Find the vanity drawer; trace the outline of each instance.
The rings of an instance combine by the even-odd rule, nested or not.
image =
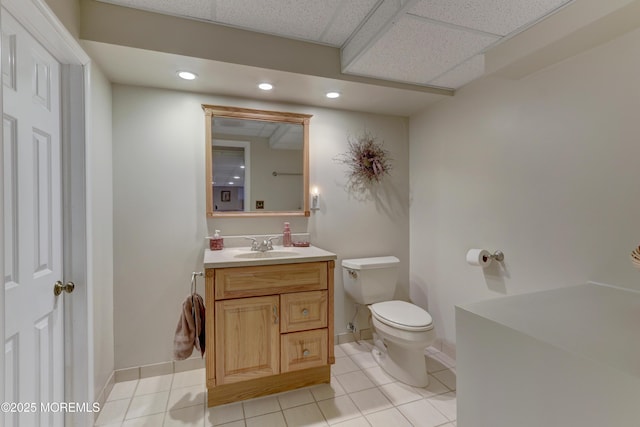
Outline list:
[[[327,328],[327,291],[316,291],[282,294],[280,298],[281,319],[281,332],[284,333],[323,328]]]
[[[327,289],[327,262],[313,262],[311,263],[300,263],[215,269],[215,299],[225,299],[278,294],[292,292]]]
[[[281,372],[285,372],[298,370],[327,365],[328,345],[328,329],[320,329],[316,330],[286,334],[281,335]]]

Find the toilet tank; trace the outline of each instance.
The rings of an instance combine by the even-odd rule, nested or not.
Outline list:
[[[342,261],[344,291],[356,302],[362,304],[371,304],[392,299],[394,295],[397,281],[399,259],[393,256],[378,257],[353,259],[346,259]]]

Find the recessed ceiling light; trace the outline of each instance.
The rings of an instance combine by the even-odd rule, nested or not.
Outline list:
[[[240,176],[235,176],[232,178],[236,179],[240,179]]]
[[[185,80],[193,80],[197,78],[197,75],[194,73],[187,71],[180,71],[177,73],[179,77]]]
[[[233,185],[234,183],[235,182],[230,182],[232,181],[228,182],[229,185]]]
[[[332,99],[340,97],[340,93],[335,91],[331,91],[326,93],[326,97]]]
[[[269,83],[265,82],[261,83],[258,86],[261,90],[268,91],[273,89],[273,85]]]
[[[241,165],[240,168],[243,169],[246,167],[243,165]]]

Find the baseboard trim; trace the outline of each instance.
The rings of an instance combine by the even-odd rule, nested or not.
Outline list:
[[[114,372],[114,377],[115,383],[140,379],[156,376],[176,373],[205,368],[205,359],[200,357],[193,357],[188,359],[180,361],[171,361],[116,370]]]
[[[107,398],[111,392],[115,383],[115,370],[109,376],[109,377],[98,395],[95,400],[99,405],[100,408],[103,408],[107,400]],[[99,412],[95,412],[94,421],[98,418]]]
[[[440,339],[438,339],[438,346],[439,350],[443,352],[445,354],[455,360],[456,358],[456,344]]]
[[[368,329],[363,329],[356,332],[355,333],[347,332],[339,334],[335,337],[335,343],[340,344],[359,341],[362,340],[371,340],[373,337],[373,332],[371,328],[366,328]]]
[[[446,341],[442,341],[442,352],[454,360],[456,360],[456,347],[455,343],[451,343]]]
[[[373,330],[370,328],[359,330],[356,334],[348,332],[339,334],[335,337],[335,343],[340,344],[354,342],[361,340],[371,340],[373,337]],[[446,354],[448,356],[455,360],[456,358],[456,344],[437,338],[434,342],[431,347]]]
[[[116,370],[111,374],[96,400],[102,407],[115,383],[145,378],[155,376],[176,373],[205,368],[205,358],[193,357],[188,359],[180,361],[172,361]],[[354,333],[347,332],[336,335],[334,339],[336,344],[340,344],[365,340],[371,340],[373,336],[373,331],[370,327]],[[456,345],[438,338],[432,346],[455,360],[456,358]]]

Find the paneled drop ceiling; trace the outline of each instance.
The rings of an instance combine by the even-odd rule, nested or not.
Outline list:
[[[112,83],[250,99],[258,106],[263,101],[404,116],[410,116],[454,95],[457,89],[481,75],[486,79],[521,79],[640,27],[640,0],[383,0],[80,0],[80,44]],[[188,70],[200,75],[198,79],[186,82],[176,77],[177,70]],[[274,91],[263,92],[256,85],[265,81],[275,85]],[[329,91],[342,92],[341,98],[329,99],[323,95]]]
[[[562,8],[574,0],[295,0],[98,0],[108,3],[192,19],[340,48],[342,73],[416,85],[456,89],[483,75],[485,71],[485,52]]]

